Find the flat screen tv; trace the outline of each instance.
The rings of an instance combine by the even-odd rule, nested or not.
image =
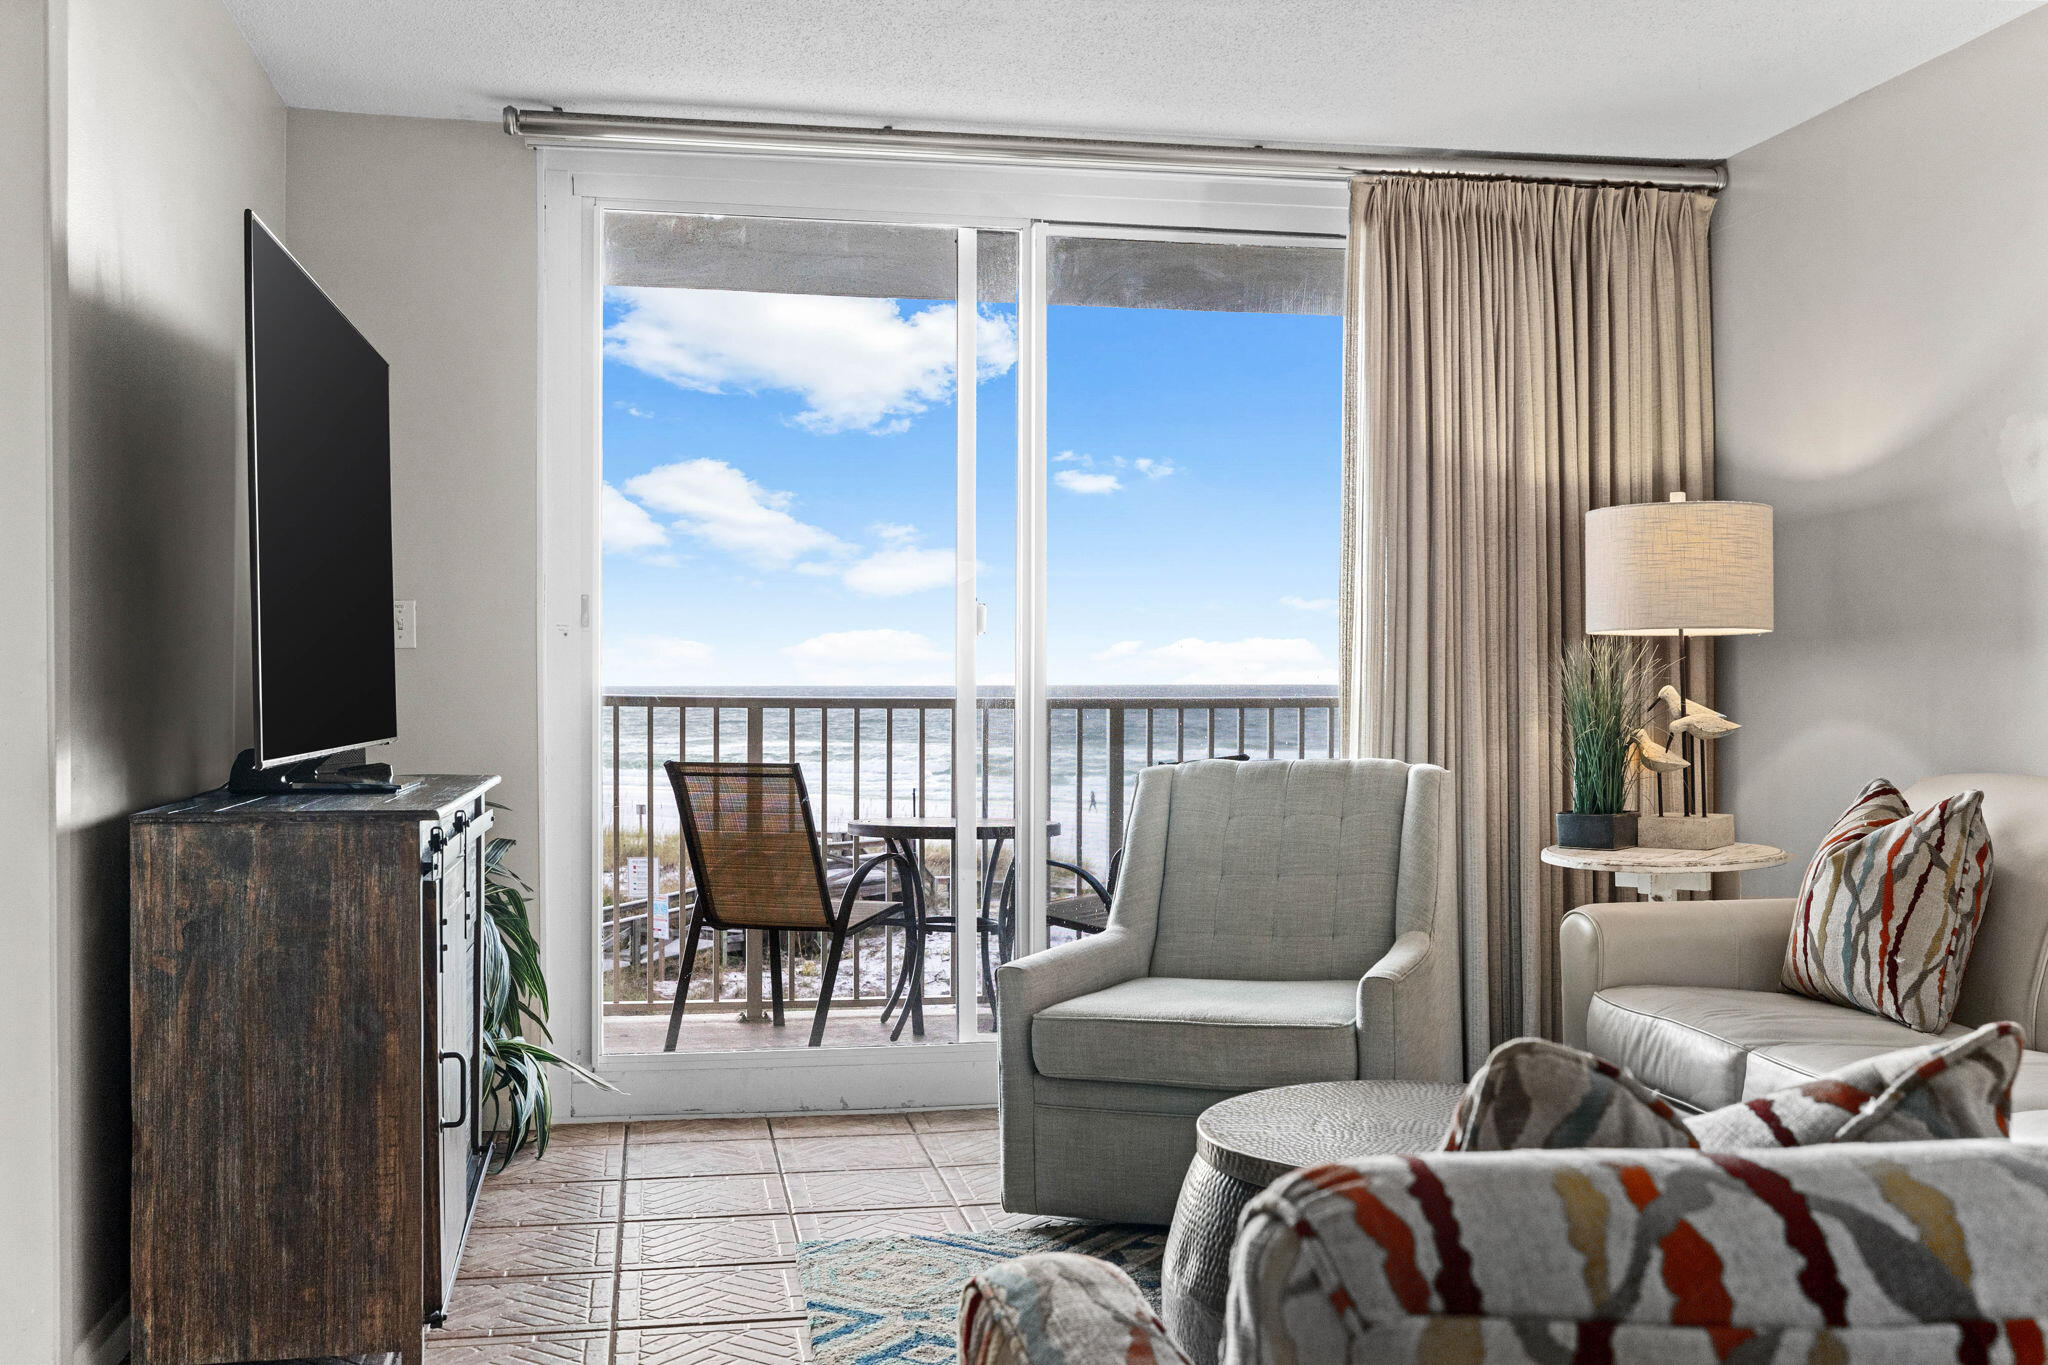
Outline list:
[[[388,364],[252,211],[245,216],[245,290],[255,749],[236,764],[239,774],[268,789],[303,789],[324,757],[394,740],[397,732],[392,605],[393,593]],[[360,789],[377,783],[337,781],[322,785]]]

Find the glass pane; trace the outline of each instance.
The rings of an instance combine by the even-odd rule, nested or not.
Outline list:
[[[1050,815],[1062,828],[1053,840],[1048,915],[1053,943],[1098,929],[1102,911],[1096,884],[1111,885],[1138,772],[1148,764],[1233,755],[1286,758],[1335,754],[1341,421],[1341,249],[1054,236],[1049,246],[1048,385],[1048,625]]]
[[[821,995],[831,995],[823,1043],[835,1047],[950,1041],[955,1030],[950,934],[912,934],[905,909],[845,938],[834,983],[824,983],[834,937],[823,929],[865,861],[893,849],[916,871],[884,863],[856,892],[859,918],[893,905],[922,908],[927,924],[952,916],[950,818],[955,497],[956,229],[617,212],[606,217],[603,383],[603,894],[594,914],[605,966],[604,1047],[610,1053],[665,1049],[691,926],[701,908],[730,926],[703,930],[676,1035],[682,1052],[807,1046]],[[686,848],[680,803],[662,763],[718,763],[717,786],[690,798],[698,838]],[[1013,323],[982,322],[981,379],[998,383],[1014,369]],[[810,815],[788,798],[789,764],[802,777]],[[771,1017],[779,979],[785,1022]]]

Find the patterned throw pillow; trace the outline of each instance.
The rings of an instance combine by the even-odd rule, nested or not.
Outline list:
[[[1879,1142],[2009,1136],[2010,1094],[2025,1047],[2024,1034],[2016,1023],[1990,1023],[1962,1037],[1871,1057],[1795,1086],[1689,1118],[1685,1123],[1703,1149],[1720,1150],[1854,1141]]]
[[[971,1277],[963,1287],[956,1321],[961,1365],[1158,1365],[1192,1365],[1129,1276],[1120,1268],[1089,1256],[1060,1252],[1033,1254],[993,1265]],[[929,1355],[904,1356],[891,1359],[951,1359],[935,1350]]]
[[[1988,894],[1992,868],[1991,840],[1981,812],[1982,791],[1966,791],[1914,814],[1891,782],[1873,782],[1833,827],[1808,870],[1798,897],[1781,981],[1788,990],[1888,1017],[1921,1031],[1940,1032],[1951,1019]]]
[[[1444,1151],[1491,1151],[1539,1148],[1650,1148],[1695,1147],[1721,1151],[1850,1141],[1881,1142],[2008,1136],[2011,1090],[2026,1042],[2018,1024],[1991,1023],[1959,1038],[1874,1056],[1790,1088],[1684,1119],[1619,1066],[1587,1053],[1535,1038],[1514,1039],[1494,1050],[1458,1104]]]
[[[1494,1151],[1541,1148],[1632,1147],[1696,1147],[1698,1143],[1678,1119],[1673,1109],[1617,1065],[1591,1054],[1537,1038],[1512,1039],[1496,1048],[1470,1082],[1454,1113],[1445,1151]]]

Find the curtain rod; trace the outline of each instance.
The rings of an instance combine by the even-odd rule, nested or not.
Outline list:
[[[1727,181],[1720,164],[1658,161],[1605,161],[1426,150],[1234,146],[707,120],[527,109],[507,105],[503,111],[504,131],[533,143],[881,158],[914,161],[1225,174],[1272,179],[1347,179],[1362,174],[1405,174],[1527,178],[1610,184],[1618,183],[1719,190]]]

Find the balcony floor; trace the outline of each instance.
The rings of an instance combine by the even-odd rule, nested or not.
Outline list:
[[[694,1054],[800,1048],[808,1045],[813,1004],[785,1009],[785,1024],[779,1028],[768,1022],[742,1022],[733,1014],[692,1013],[685,1017],[677,1052]],[[609,1054],[646,1054],[662,1052],[667,1028],[666,1015],[606,1015],[602,1048]],[[887,1032],[880,1023],[880,1007],[834,1007],[828,1018],[824,1047],[869,1047],[889,1044]],[[952,1040],[956,1014],[950,1005],[926,1010],[926,1036],[917,1040],[907,1027],[895,1046],[939,1045]],[[979,1015],[979,1028],[993,1037],[992,1018],[984,1008]]]

